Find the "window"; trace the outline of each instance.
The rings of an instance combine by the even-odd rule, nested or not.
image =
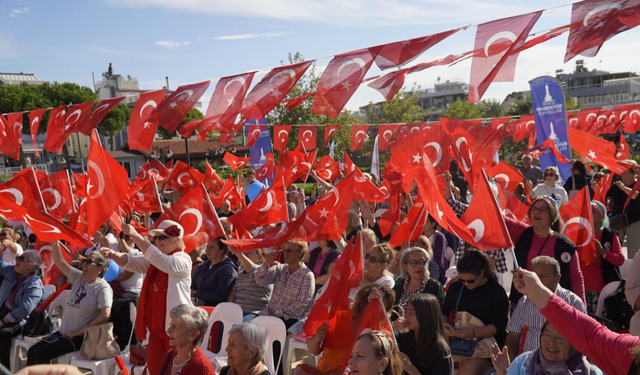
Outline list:
[[[132,178],[131,166],[131,162],[127,162],[129,161],[125,162],[120,162],[120,164],[124,167],[127,172],[127,174],[128,178]]]

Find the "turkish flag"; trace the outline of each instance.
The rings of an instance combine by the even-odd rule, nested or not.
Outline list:
[[[380,51],[380,47],[374,47],[337,55],[330,61],[323,73],[318,84],[313,104],[311,110],[311,114],[322,114],[331,117],[337,117],[363,80],[368,70]]]
[[[354,173],[354,186],[355,200],[359,202],[364,201],[379,203],[385,202],[387,195],[383,192],[367,178],[363,174],[352,161],[345,150],[344,156],[345,174]]]
[[[275,167],[274,160],[274,156],[271,152],[264,155],[266,159],[263,164],[261,168],[255,170],[255,176],[256,180],[260,181],[264,181],[264,180],[273,178]]]
[[[504,248],[509,248],[513,246],[512,242],[504,221],[501,210],[494,196],[484,170],[482,170],[481,178],[477,181],[477,187],[474,193],[474,196],[468,208],[460,218],[461,221],[466,224],[467,228],[473,231],[473,240],[470,244],[475,247],[484,250],[492,250]]]
[[[102,119],[118,104],[124,100],[124,96],[120,97],[107,99],[100,101],[92,112],[85,116],[85,118],[74,127],[73,132],[77,132],[81,133],[85,135],[90,135],[91,131],[98,126]]]
[[[428,215],[426,211],[424,203],[416,203],[411,208],[394,232],[389,241],[389,244],[393,247],[400,247],[404,241],[411,243],[421,235]]]
[[[252,124],[248,125],[248,131],[247,147],[252,147],[256,144],[255,143],[262,133],[267,127],[267,125],[265,124]]]
[[[151,175],[155,177],[157,182],[163,182],[169,177],[170,173],[169,169],[159,161],[156,159],[152,159],[146,163],[141,169],[147,172]]]
[[[325,128],[324,139],[324,144],[323,142],[324,147],[326,147],[329,141],[337,129],[338,130],[340,127],[340,125],[327,125],[323,128]]]
[[[255,86],[249,93],[245,99],[240,113],[244,116],[251,119],[261,120],[274,108],[282,101],[308,69],[314,61],[312,60],[279,67],[273,69],[259,82]]]
[[[378,147],[379,145],[379,151],[386,151],[388,148],[388,146],[391,141],[393,137],[394,132],[397,126],[391,124],[378,125],[378,134],[380,135],[379,140]]]
[[[67,105],[60,105],[60,106],[52,108],[49,114],[49,117],[47,125],[46,137],[44,147],[45,150],[52,152],[61,152],[59,151],[54,151],[50,149],[53,144],[55,144],[57,137],[59,137],[60,129],[57,129],[61,126],[60,123],[65,113],[65,109],[67,108]],[[49,141],[49,137],[52,139]]]
[[[316,95],[316,91],[314,91],[289,99],[287,99],[283,100],[283,104],[284,103],[287,110],[291,110],[296,107],[304,103],[308,98],[313,97]]]
[[[519,117],[521,118],[513,122],[508,125],[509,132],[512,134],[514,142],[519,142],[530,136],[535,129],[535,121],[533,115],[527,115]]]
[[[32,137],[32,141],[34,146],[35,152],[36,157],[40,157],[36,141],[36,139],[38,132],[39,125],[45,112],[48,110],[46,109],[40,109],[36,110],[33,110],[29,112],[30,129],[30,133]]]
[[[87,174],[74,173],[70,176],[73,178],[70,178],[71,183],[72,195],[76,197],[82,198],[86,197]]]
[[[179,160],[174,166],[170,174],[167,179],[165,186],[170,189],[174,189],[178,191],[182,194],[186,194],[187,193],[202,183],[206,180],[206,176],[194,168]]]
[[[166,93],[166,89],[141,93],[139,98],[132,111],[128,128],[128,142],[130,150],[150,150],[155,137],[159,119],[157,110],[158,104],[162,102]]]
[[[285,186],[289,186],[299,178],[303,169],[302,164],[306,162],[306,154],[302,152],[292,151],[287,151],[285,150],[280,153],[278,160],[277,166],[277,170],[276,174],[282,175],[285,179]]]
[[[44,202],[36,175],[32,168],[25,168],[14,175],[12,179],[4,183],[0,184],[0,196],[10,200],[19,206],[23,208],[28,212],[46,211]],[[0,209],[0,212],[10,220],[16,221],[17,217],[10,210]]]
[[[378,55],[375,59],[376,65],[382,70],[398,67],[402,66],[412,61],[424,52],[445,39],[459,31],[460,28],[435,34],[382,45]]]
[[[178,200],[155,221],[154,229],[158,227],[164,220],[170,220],[178,222],[184,229],[184,235],[183,240],[185,244],[185,252],[189,252],[196,248],[209,242],[216,238],[225,237],[225,233],[215,209],[210,200],[204,187],[201,183]]]
[[[616,1],[606,0],[585,0],[572,4],[571,26],[565,55],[564,64],[577,55],[589,57],[595,57],[606,40],[622,32],[626,31],[640,24],[640,17],[634,12],[638,5],[638,1],[620,0]]]
[[[397,349],[397,345],[393,330],[386,311],[382,297],[377,300],[370,300],[365,311],[361,322],[356,332],[355,338],[351,343],[351,349],[355,344],[358,337],[363,334],[364,329],[369,329],[373,331],[379,331],[387,335],[388,339],[396,343],[395,346]]]
[[[65,240],[82,247],[90,247],[91,245],[87,239],[60,221],[45,212],[37,211],[30,211],[19,205],[2,195],[0,195],[0,205],[4,208],[6,208],[12,212],[18,220],[24,222],[36,235],[39,240],[43,241],[52,242],[60,240]]]
[[[630,151],[629,146],[623,133],[620,133],[620,138],[618,151],[615,155],[616,159],[621,161],[630,159]]]
[[[580,260],[584,265],[588,265],[594,261],[596,257],[596,251],[594,242],[595,238],[593,230],[593,223],[591,207],[589,197],[588,187],[585,187],[565,205],[561,206],[559,213],[564,223],[561,233],[566,236],[576,245]]]
[[[223,161],[229,165],[229,166],[234,172],[245,167],[251,160],[251,157],[239,157],[227,151],[223,157]]]
[[[202,82],[180,86],[163,101],[159,103],[156,111],[158,117],[159,125],[171,132],[175,131],[187,114],[193,108],[209,86],[210,81],[204,81]]]
[[[220,208],[222,204],[226,200],[230,201],[231,209],[238,210],[244,207],[245,203],[244,194],[240,193],[233,177],[229,177],[225,182],[218,196],[210,195],[212,202],[216,208]]]
[[[386,74],[374,80],[368,84],[368,86],[378,91],[384,98],[387,102],[391,101],[404,85],[407,73],[410,69],[406,68],[397,71],[393,71]]]
[[[44,203],[49,214],[60,220],[62,220],[74,212],[74,204],[68,172],[66,169],[49,175],[44,174],[43,178],[38,179]]]
[[[327,337],[323,343],[323,347],[335,350],[350,350],[351,341],[343,338],[348,337],[354,337],[353,326],[349,300],[349,292],[352,279],[356,279],[358,275],[362,273],[362,262],[361,233],[359,232],[354,244],[349,242],[343,251],[331,274],[324,288],[315,301],[311,310],[308,315],[303,327],[305,336],[312,337],[320,326],[326,323],[330,326]],[[342,363],[333,363],[331,369],[344,364]]]
[[[420,143],[417,138],[405,137],[407,138],[399,138],[390,145],[391,155],[390,159],[385,165],[385,169],[396,171],[402,175],[403,184],[402,184],[404,192],[408,194],[413,188],[413,177],[412,172],[415,166],[419,166],[422,161],[424,151]]]
[[[353,151],[362,149],[366,136],[367,131],[371,125],[351,125],[351,145],[350,149]]]
[[[598,201],[605,205],[605,207],[608,207],[606,200],[606,195],[611,185],[615,173],[611,173],[606,174],[605,177],[600,180],[594,194],[593,200]]]
[[[333,183],[340,177],[340,164],[336,161],[329,155],[324,155],[316,164],[316,173],[319,178],[325,181]]]
[[[23,117],[23,112],[11,113],[7,115],[3,133],[3,139],[0,145],[0,151],[10,157],[16,160],[20,160],[20,150],[22,143],[21,135],[22,137]]]
[[[554,155],[559,163],[563,163],[564,164],[572,162],[568,159],[556,148],[555,143],[552,139],[547,139],[541,144],[547,147]]]
[[[298,135],[299,147],[306,152],[312,150],[316,148],[316,142],[317,126],[300,126],[298,129]]]
[[[191,136],[196,129],[202,125],[204,121],[202,120],[192,120],[185,123],[179,128],[178,132],[182,137],[187,138],[191,137]]]
[[[205,161],[206,165],[206,169],[205,172],[206,178],[204,183],[207,190],[210,192],[217,194],[221,189],[224,184],[224,182],[220,176],[218,175],[216,170],[210,165],[208,161]]]
[[[229,132],[233,128],[242,105],[242,103],[254,77],[255,72],[250,72],[237,75],[224,77],[218,81],[215,88],[208,107],[205,119],[199,133],[199,140],[202,141],[206,139],[212,130],[216,130]]]
[[[473,56],[472,62],[470,84],[468,103],[478,103],[492,82],[513,82],[518,54],[517,49],[523,45],[529,33],[541,15],[542,11],[527,14],[493,21],[478,25],[476,35],[474,50],[480,50],[484,52]]]
[[[514,219],[515,220],[522,221],[526,223],[528,222],[528,212],[529,206],[521,201],[514,195],[506,189],[501,185],[498,185],[499,199],[503,215]]]
[[[87,225],[87,236],[92,237],[99,228],[103,224],[108,220],[110,216],[127,197],[128,187],[129,184],[127,171],[107,152],[103,149],[99,142],[97,132],[94,130],[91,136],[87,167],[88,172],[87,185],[87,201],[86,205]]]
[[[557,37],[561,35],[570,30],[570,25],[565,25],[549,30],[548,32],[539,35],[526,41],[521,47],[517,49],[517,52],[522,52],[535,46],[542,43]],[[532,35],[537,35],[537,33]]]
[[[65,142],[67,141],[70,135],[74,132],[77,125],[81,123],[93,105],[93,102],[85,102],[87,103],[76,104],[72,105],[64,115],[59,111],[60,116],[54,124],[53,128],[48,127],[44,146],[47,151],[54,152],[61,152]],[[50,115],[53,114],[54,108]]]
[[[424,141],[423,149],[436,169],[437,173],[444,173],[449,171],[450,161],[451,156],[449,139],[445,133],[444,127],[441,125],[434,125],[428,129],[428,140]]]
[[[630,109],[624,118],[624,132],[628,134],[633,133],[640,131],[640,106],[636,105],[631,109]]]
[[[628,165],[620,165],[614,156],[616,152],[615,144],[591,134],[575,129],[568,128],[569,141],[574,151],[580,155],[587,158],[596,164],[606,168],[616,173],[620,174],[628,169]]]
[[[234,239],[222,240],[222,242],[226,244],[235,251],[244,252],[260,248],[279,248],[283,243],[292,238],[296,238],[298,237],[293,237],[300,227],[302,223],[302,220],[297,220],[290,223],[285,223],[253,238],[239,239]]]
[[[281,222],[289,222],[287,207],[286,191],[282,177],[274,180],[273,186],[265,190],[245,209],[237,213],[229,218],[229,222],[235,226],[239,225],[248,230],[250,230],[258,226],[264,226]]]
[[[157,184],[155,178],[153,176],[143,182],[134,190],[129,190],[128,196],[132,206],[137,212],[144,213],[151,213],[162,212],[162,203],[159,196]]]
[[[286,150],[289,136],[291,128],[291,125],[274,125],[274,137],[273,144],[274,150]]]
[[[578,117],[578,124],[576,129],[584,131],[588,131],[596,122],[599,113],[601,109],[596,107],[595,109],[590,109],[580,110]]]
[[[380,231],[383,236],[387,236],[395,226],[399,223],[402,203],[402,175],[396,172],[392,172],[388,170],[383,170],[382,173],[383,186],[382,184],[379,189],[387,194],[387,201],[389,205],[388,209],[380,216],[379,223]]]
[[[332,189],[319,200],[304,211],[302,218],[303,222],[299,238],[305,238],[308,242],[314,239],[321,240],[336,240],[341,239],[346,229],[348,218],[346,214],[349,210],[354,197],[355,177],[353,173],[343,179]]]
[[[519,184],[524,181],[524,177],[520,171],[512,166],[503,161],[493,167],[489,170],[489,174],[496,182],[498,184],[505,188],[505,189],[511,193],[513,193]]]

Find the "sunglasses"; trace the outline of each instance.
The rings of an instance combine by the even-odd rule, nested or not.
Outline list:
[[[16,257],[16,261],[25,262],[33,263],[25,257],[21,255],[21,256]]]
[[[421,267],[426,265],[427,263],[428,262],[424,259],[420,259],[422,260],[413,260],[405,262],[405,264],[407,264],[412,267],[421,266]]]
[[[169,238],[168,236],[160,235],[161,236],[157,236],[151,237],[151,241],[153,242],[165,240],[165,239]]]
[[[96,261],[92,259],[87,258],[82,260],[82,264],[90,265],[92,264],[96,264],[97,266],[97,262]]]
[[[544,176],[547,177],[554,177],[557,175],[554,173],[545,173]]]
[[[299,252],[300,250],[301,249],[296,249],[286,248],[282,250],[284,251],[283,252],[290,254],[294,252]]]
[[[473,284],[477,281],[479,276],[478,276],[472,280],[467,280],[461,279],[458,275],[457,279],[464,284],[470,285],[468,284]]]
[[[373,264],[378,263],[386,263],[386,261],[382,259],[379,259],[367,253],[368,254],[365,254],[364,258]]]
[[[8,235],[7,234],[3,232],[0,232],[0,237],[4,237]]]

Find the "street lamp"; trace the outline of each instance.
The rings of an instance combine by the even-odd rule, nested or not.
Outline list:
[[[153,148],[150,157],[161,160],[164,165],[165,162],[165,157],[170,158],[174,155],[169,146],[165,147],[157,147]]]

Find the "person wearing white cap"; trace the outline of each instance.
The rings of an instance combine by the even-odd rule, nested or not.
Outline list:
[[[167,332],[171,323],[170,312],[174,307],[184,304],[191,304],[190,291],[192,262],[190,256],[183,251],[185,247],[183,240],[184,231],[182,226],[177,222],[169,220],[164,220],[154,229],[149,231],[151,242],[137,232],[133,226],[126,224],[122,225],[122,230],[125,235],[129,235],[139,250],[143,253],[144,257],[130,257],[126,254],[116,252],[108,248],[101,248],[102,253],[105,257],[113,260],[126,270],[146,274],[142,287],[138,304],[138,311],[135,330],[138,339],[142,340],[149,330],[149,339],[147,363],[149,373],[156,374],[160,373],[163,356],[170,348]]]

